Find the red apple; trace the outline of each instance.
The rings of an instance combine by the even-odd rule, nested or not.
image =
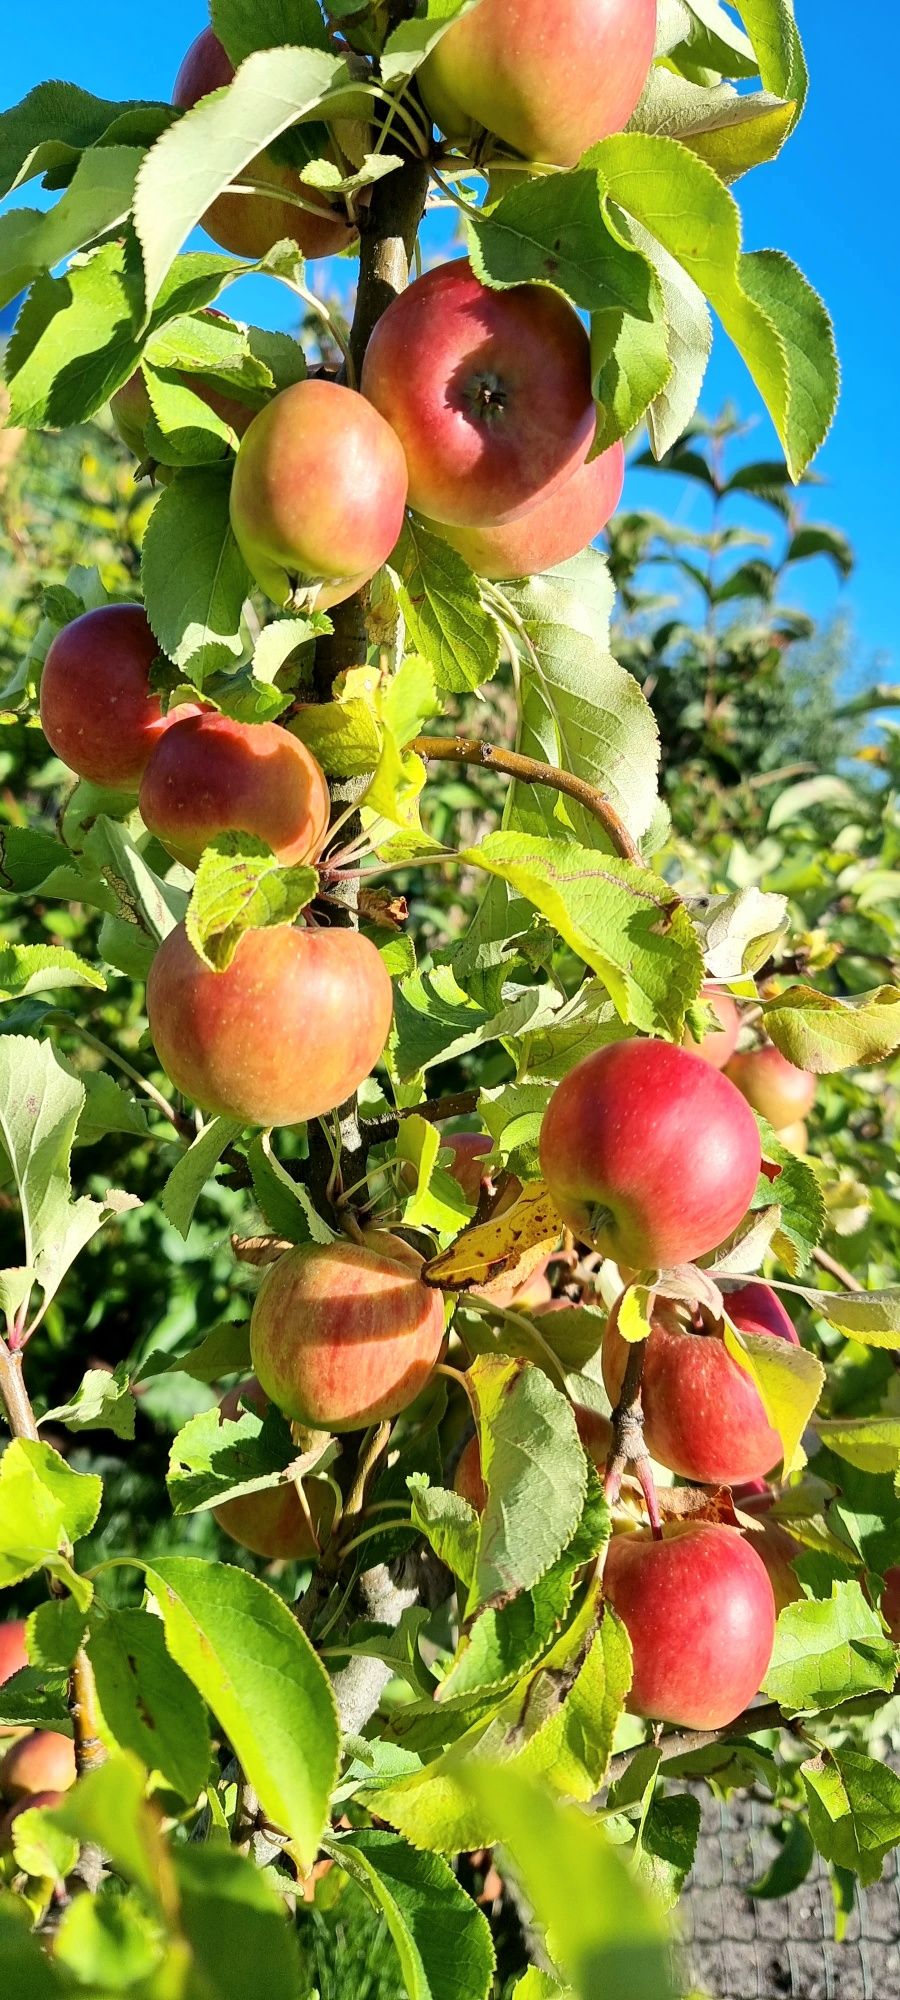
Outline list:
[[[900,1564],[889,1567],[885,1576],[885,1586],[880,1602],[880,1608],[892,1639],[896,1643],[900,1643]]]
[[[624,482],[624,448],[619,442],[580,467],[556,491],[510,523],[497,526],[450,527],[433,521],[427,524],[462,556],[475,573],[491,579],[506,579],[543,573],[570,558],[591,544],[617,508]]]
[[[28,1665],[28,1659],[25,1642],[25,1620],[10,1620],[0,1624],[0,1686],[4,1685],[17,1672]],[[14,1728],[0,1724],[0,1738],[17,1733]]]
[[[140,785],[139,808],[145,824],[177,860],[196,867],[204,848],[218,835],[230,830],[256,835],[271,847],[280,862],[287,864],[313,859],[322,847],[330,818],[330,799],[326,777],[313,756],[299,740],[275,723],[246,724],[210,711],[175,722],[161,737],[149,759]]]
[[[75,1783],[76,1773],[74,1745],[70,1738],[52,1730],[36,1730],[18,1738],[7,1751],[0,1765],[0,1795],[13,1802],[44,1791],[64,1792]]]
[[[239,447],[231,490],[231,519],[234,533],[252,575],[274,603],[285,604],[296,591],[308,592],[319,610],[340,603],[371,578],[391,554],[403,524],[407,487],[406,463],[399,440],[372,404],[353,390],[326,379],[307,379],[279,393],[255,416]]]
[[[769,1424],[760,1396],[750,1376],[728,1352],[722,1334],[707,1318],[703,1333],[694,1329],[687,1312],[666,1301],[658,1302],[644,1358],[641,1392],[645,1441],[654,1460],[689,1480],[718,1485],[750,1480],[767,1474],[784,1456],[780,1437]],[[778,1337],[799,1345],[795,1329],[774,1294],[762,1283],[751,1283],[727,1295],[726,1307],[739,1331]],[[618,1301],[609,1317],[602,1348],[603,1381],[613,1405],[618,1401],[627,1365],[629,1346],[618,1330]]]
[[[483,1512],[487,1498],[487,1489],[482,1476],[479,1438],[474,1434],[467,1442],[458,1460],[454,1480],[454,1491],[479,1513]],[[610,1419],[585,1405],[574,1403],[573,1410],[580,1439],[589,1457],[597,1470],[602,1472],[606,1464],[612,1439],[612,1430]]]
[[[720,1031],[709,1030],[698,1044],[688,1030],[684,1031],[683,1046],[693,1053],[697,1054],[718,1069],[724,1069],[735,1050],[741,1024],[739,1010],[730,995],[706,984],[701,990],[701,997],[711,1009],[720,1023]]]
[[[392,1012],[392,986],[379,954],[368,939],[350,930],[298,929],[285,925],[245,933],[227,970],[212,972],[194,952],[182,924],[168,934],[155,956],[148,979],[147,1004],[151,1035],[160,1061],[176,1087],[205,1109],[266,1127],[298,1123],[328,1112],[348,1098],[375,1066],[387,1040]]]
[[[559,293],[545,286],[523,284],[501,292],[483,287],[464,258],[430,270],[391,303],[375,327],[364,360],[361,389],[395,431],[407,456],[410,504],[434,523],[486,527],[513,521],[563,486],[585,461],[595,430],[588,335],[574,310]]]
[[[250,1320],[253,1367],[265,1392],[289,1419],[334,1432],[360,1429],[399,1414],[421,1393],[439,1357],[444,1337],[444,1312],[441,1294],[425,1285],[407,1263],[348,1242],[336,1241],[328,1246],[302,1245],[291,1250],[266,1271]]]
[[[521,154],[540,163],[572,166],[590,146],[625,127],[641,96],[653,57],[656,33],[656,0],[556,0],[549,11],[545,0],[481,0],[481,4],[447,30],[418,73],[423,102],[439,128],[450,140],[471,144],[473,127],[485,127]]]
[[[312,1533],[294,1485],[289,1483],[231,1499],[212,1509],[218,1524],[233,1541],[268,1560],[308,1560],[317,1557],[322,1536],[327,1535],[334,1514],[335,1494],[328,1481],[310,1474],[303,1485],[315,1534]],[[238,1420],[243,1406],[251,1408],[262,1418],[270,1403],[257,1380],[252,1379],[231,1389],[220,1401],[223,1418]]]
[[[608,1547],[604,1575],[604,1592],[628,1630],[633,1652],[633,1681],[627,1705],[632,1713],[690,1728],[717,1730],[733,1722],[755,1697],[768,1668],[774,1640],[775,1606],[771,1583],[762,1560],[737,1529],[704,1521],[667,1525],[662,1541],[643,1533],[615,1535]]]
[[[768,1043],[758,1049],[736,1052],[728,1063],[726,1073],[749,1103],[777,1132],[803,1121],[812,1108],[816,1095],[818,1080],[816,1076],[791,1064],[772,1043]]]
[[[217,198],[203,217],[204,228],[217,244],[240,257],[259,259],[284,238],[296,242],[304,258],[315,258],[336,254],[353,242],[358,232],[345,213],[331,209],[320,192],[304,184],[296,170],[278,163],[266,150],[253,158],[240,176],[241,182],[262,182],[272,192],[244,194],[225,192]],[[232,83],[235,67],[210,26],[197,35],[181,63],[173,90],[173,104],[187,110],[210,93]]]
[[[76,618],[53,638],[45,660],[40,684],[40,720],[46,738],[57,755],[80,777],[111,789],[136,789],[152,749],[181,710],[164,715],[158,697],[150,690],[150,671],[161,652],[141,605],[105,605]]]
[[[540,1153],[543,1175],[562,1217],[578,1238],[633,1271],[687,1263],[718,1246],[742,1219],[753,1197],[760,1168],[760,1143],[755,1120],[729,1079],[696,1055],[659,1040],[631,1039],[604,1047],[582,1061],[559,1084],[549,1104],[541,1132]]]
[[[441,1135],[441,1149],[453,1153],[452,1161],[443,1168],[457,1183],[471,1207],[477,1206],[480,1194],[484,1159],[490,1155],[493,1149],[493,1142],[489,1136],[473,1132],[464,1132],[448,1135]]]

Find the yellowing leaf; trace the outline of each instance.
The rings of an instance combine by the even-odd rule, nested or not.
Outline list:
[[[900,1469],[900,1418],[874,1416],[851,1419],[823,1419],[818,1421],[816,1428],[821,1440],[833,1453],[858,1469],[875,1474],[894,1474]]]
[[[638,1343],[648,1338],[651,1331],[649,1316],[651,1293],[647,1287],[639,1285],[629,1285],[622,1295],[618,1305],[617,1330],[628,1343]]]
[[[758,1391],[770,1425],[778,1433],[783,1449],[785,1476],[802,1467],[806,1459],[800,1440],[816,1406],[825,1380],[825,1371],[819,1360],[805,1349],[774,1336],[741,1334],[726,1316],[723,1322],[725,1344],[733,1359],[747,1372]]]
[[[423,1275],[427,1282],[451,1291],[465,1291],[508,1274],[516,1280],[524,1279],[540,1260],[559,1240],[564,1226],[547,1189],[541,1181],[526,1184],[515,1204],[500,1216],[464,1230],[451,1247],[424,1267]]]
[[[837,999],[806,985],[793,986],[763,1006],[765,1027],[771,1039],[791,1063],[818,1073],[830,1073],[851,1067],[872,1065],[882,1062],[900,1046],[900,989],[886,985],[848,999]]]

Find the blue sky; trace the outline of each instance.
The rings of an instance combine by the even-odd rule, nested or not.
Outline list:
[[[895,0],[869,0],[858,48],[837,0],[796,0],[812,77],[811,98],[803,121],[780,160],[738,184],[747,248],[780,247],[794,258],[825,297],[835,320],[844,378],[841,403],[833,431],[816,464],[828,483],[803,497],[809,517],[832,520],[847,533],[857,549],[858,569],[843,599],[828,566],[818,561],[799,573],[794,598],[820,614],[845,602],[851,607],[857,638],[857,674],[898,677],[900,621],[896,609],[900,552],[896,471],[889,433],[900,367],[897,302],[900,231],[892,191],[896,183],[896,146],[879,92],[866,88],[867,55],[892,49],[895,29]],[[65,0],[42,0],[36,11],[12,5],[4,25],[3,109],[47,75],[74,81],[104,96],[167,98],[185,45],[205,21],[202,1],[160,0],[141,16],[129,15],[119,0],[91,0],[80,8]],[[747,447],[756,457],[775,451],[775,439],[752,384],[719,328],[702,404],[712,414],[730,397],[755,426]],[[241,310],[280,325],[289,322],[291,301],[278,285],[257,283]],[[673,479],[664,504],[693,526],[704,526],[702,497],[687,495]],[[626,491],[626,503],[660,505],[664,498],[653,475],[635,474]],[[33,186],[18,198],[35,201]]]

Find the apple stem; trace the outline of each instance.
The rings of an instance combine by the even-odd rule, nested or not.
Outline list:
[[[634,1466],[644,1490],[641,1472],[645,1466],[649,1472],[649,1463],[644,1442],[641,1403],[641,1384],[647,1341],[643,1340],[630,1344],[619,1398],[612,1415],[613,1434],[604,1477],[604,1494],[608,1505],[613,1506],[619,1498],[623,1477],[629,1464]],[[648,1500],[651,1524],[658,1513],[654,1487],[652,1507]]]
[[[649,1457],[645,1456],[634,1462],[634,1471],[645,1501],[654,1539],[663,1539],[663,1525],[656,1488]]]

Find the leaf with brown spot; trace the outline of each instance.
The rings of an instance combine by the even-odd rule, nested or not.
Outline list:
[[[529,1182],[512,1207],[499,1216],[464,1229],[451,1247],[424,1266],[422,1276],[425,1282],[442,1289],[458,1292],[489,1285],[503,1278],[514,1284],[522,1283],[560,1239],[565,1227],[548,1191],[542,1182]]]

